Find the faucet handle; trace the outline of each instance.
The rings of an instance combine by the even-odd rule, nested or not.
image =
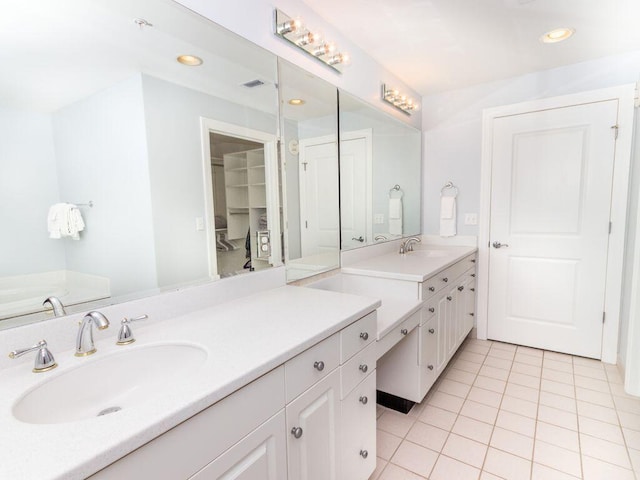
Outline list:
[[[35,345],[31,347],[15,350],[9,353],[9,358],[13,359],[18,358],[26,354],[37,350],[33,371],[35,373],[42,373],[53,369],[58,366],[53,356],[47,347],[47,342],[43,339]]]
[[[121,322],[121,327],[118,334],[118,339],[116,343],[118,345],[127,345],[134,342],[135,338],[133,337],[133,333],[129,325],[131,323],[142,320],[147,319],[149,315],[144,315],[133,318],[124,318]]]

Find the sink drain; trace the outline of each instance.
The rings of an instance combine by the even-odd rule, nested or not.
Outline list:
[[[114,406],[101,410],[97,415],[97,416],[101,416],[113,413],[121,410],[122,408],[118,406]]]

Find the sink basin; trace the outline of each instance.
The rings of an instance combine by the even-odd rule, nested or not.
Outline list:
[[[409,255],[413,255],[425,257],[430,258],[442,258],[451,255],[451,251],[441,250],[432,250],[434,249],[424,250],[417,249],[409,253]]]
[[[52,376],[23,395],[13,406],[13,416],[23,422],[35,424],[52,424],[74,422],[108,414],[115,414],[120,410],[145,402],[153,401],[154,396],[171,386],[171,378],[189,373],[205,362],[207,355],[207,351],[198,345],[176,343],[134,347],[99,358],[89,360],[84,364],[65,372]]]

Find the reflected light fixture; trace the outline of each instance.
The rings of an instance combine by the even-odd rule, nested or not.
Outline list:
[[[384,84],[382,84],[381,91],[381,96],[382,100],[388,103],[404,113],[411,116],[413,112],[419,110],[419,104],[414,100],[406,96],[406,95],[394,88],[389,88]]]
[[[177,57],[177,61],[182,64],[184,65],[191,66],[198,66],[202,64],[203,60],[199,57],[193,55],[185,54],[186,55],[181,55]]]
[[[289,100],[288,103],[293,106],[301,106],[305,104],[306,103],[303,99],[297,98],[293,98]]]
[[[570,28],[566,27],[560,27],[552,30],[544,34],[540,38],[541,43],[555,43],[563,41],[571,37],[575,33],[575,29]]]
[[[324,39],[321,34],[313,31],[303,24],[302,20],[292,18],[287,15],[278,9],[275,9],[275,23],[274,34],[290,43],[326,65],[327,65],[342,74],[342,67],[350,64],[350,56],[345,52],[339,51],[335,43]]]

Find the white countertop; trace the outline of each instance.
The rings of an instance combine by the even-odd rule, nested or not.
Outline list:
[[[39,374],[31,373],[32,364],[23,364],[0,371],[0,478],[27,480],[80,479],[87,477],[204,409],[380,306],[380,301],[354,295],[290,286],[285,286],[221,304],[151,325],[136,324],[135,333],[137,342],[123,348],[115,345],[116,328],[112,324],[113,340],[95,342],[99,352],[89,357],[80,358],[73,356],[73,351],[54,352],[60,367],[50,372]],[[28,424],[16,420],[11,413],[12,406],[22,392],[27,392],[39,384],[74,368],[116,352],[157,344],[174,342],[198,344],[207,351],[207,359],[201,366],[186,375],[171,381],[171,386],[165,392],[137,405],[106,416],[62,424]]]
[[[474,246],[433,246],[416,244],[414,247],[416,251],[401,255],[396,252],[369,258],[341,268],[343,273],[417,282],[422,282],[434,274],[448,267],[463,257],[472,253],[478,249]],[[438,256],[429,257],[426,252],[437,252]]]

